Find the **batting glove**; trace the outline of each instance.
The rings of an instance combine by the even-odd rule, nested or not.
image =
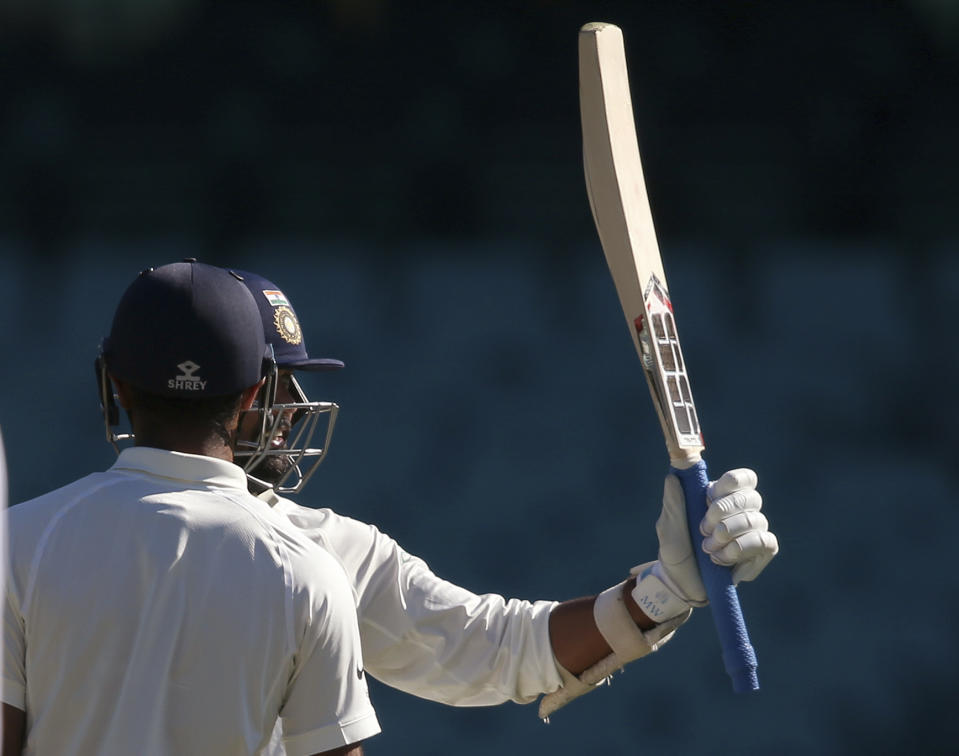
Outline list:
[[[725,473],[719,480],[710,482],[707,488],[707,510],[698,527],[704,537],[702,547],[714,563],[731,568],[733,584],[755,579],[778,552],[778,539],[769,531],[767,518],[761,513],[762,497],[756,489],[757,475],[751,469],[740,468]],[[700,575],[687,526],[684,498],[680,481],[676,476],[668,475],[665,481],[662,512],[656,526],[659,543],[659,560],[633,568],[630,574],[637,575],[637,583],[631,594],[635,601],[651,619],[661,622],[680,615],[691,606],[699,607],[708,604],[705,588]]]

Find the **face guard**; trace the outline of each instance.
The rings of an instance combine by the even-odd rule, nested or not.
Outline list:
[[[284,382],[292,401],[281,403],[272,403],[264,434],[264,444],[258,444],[242,439],[237,442],[235,456],[252,481],[265,489],[270,488],[281,494],[296,494],[303,488],[326,457],[339,408],[334,402],[310,402],[292,373],[278,379]],[[249,411],[265,416],[260,407],[256,406]],[[319,440],[320,446],[310,446]]]
[[[134,442],[134,436],[133,432],[121,433],[113,429],[120,425],[120,415],[118,401],[109,378],[101,346],[101,350],[95,361],[95,370],[97,379],[100,407],[104,422],[106,440],[118,455],[121,451],[120,444],[124,442]]]
[[[266,451],[277,434],[278,424],[275,419],[283,416],[273,414],[278,376],[275,360],[271,356],[263,359],[263,376],[266,380],[253,407],[241,414],[241,419],[252,414],[256,415],[255,431],[246,434],[252,436],[252,440],[237,441],[234,450],[234,462],[247,471],[262,453]],[[121,444],[135,443],[135,436],[133,432],[118,432],[120,417],[118,398],[114,392],[101,346],[101,349],[95,361],[95,369],[98,385],[100,406],[104,421],[106,440],[118,455],[121,450]]]

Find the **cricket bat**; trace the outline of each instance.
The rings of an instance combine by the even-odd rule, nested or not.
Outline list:
[[[713,563],[701,549],[702,537],[697,527],[706,509],[707,468],[701,456],[704,445],[684,359],[676,330],[675,319],[647,195],[634,123],[622,32],[617,26],[605,23],[588,23],[579,32],[579,78],[585,176],[591,210],[606,259],[663,430],[672,473],[679,477],[685,495],[687,519],[720,642],[725,668],[736,692],[758,690],[757,660],[748,635],[730,570]]]

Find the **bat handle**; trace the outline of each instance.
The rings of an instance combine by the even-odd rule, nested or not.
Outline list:
[[[732,582],[731,569],[714,564],[702,548],[703,537],[699,530],[699,524],[706,509],[706,489],[709,481],[705,462],[700,460],[687,469],[670,468],[670,472],[679,478],[684,492],[687,519],[694,548],[720,642],[725,669],[732,681],[734,692],[741,693],[758,690],[757,659],[749,638],[736,589]]]

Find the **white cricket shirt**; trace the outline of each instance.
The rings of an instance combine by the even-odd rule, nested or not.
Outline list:
[[[380,729],[367,694],[353,596],[340,564],[247,491],[245,473],[231,462],[137,446],[123,451],[113,468],[9,509],[10,559],[4,633],[3,701],[27,712],[26,754],[50,755],[226,756],[261,753],[280,714],[288,753],[295,755],[325,751],[375,735]]]
[[[395,688],[441,703],[463,706],[490,705],[510,700],[525,704],[562,686],[549,638],[548,617],[557,602],[509,599],[496,594],[475,594],[434,575],[423,560],[410,554],[372,525],[336,514],[333,510],[305,508],[268,491],[260,496],[316,543],[336,557],[348,575],[354,591],[366,671],[375,678]]]

